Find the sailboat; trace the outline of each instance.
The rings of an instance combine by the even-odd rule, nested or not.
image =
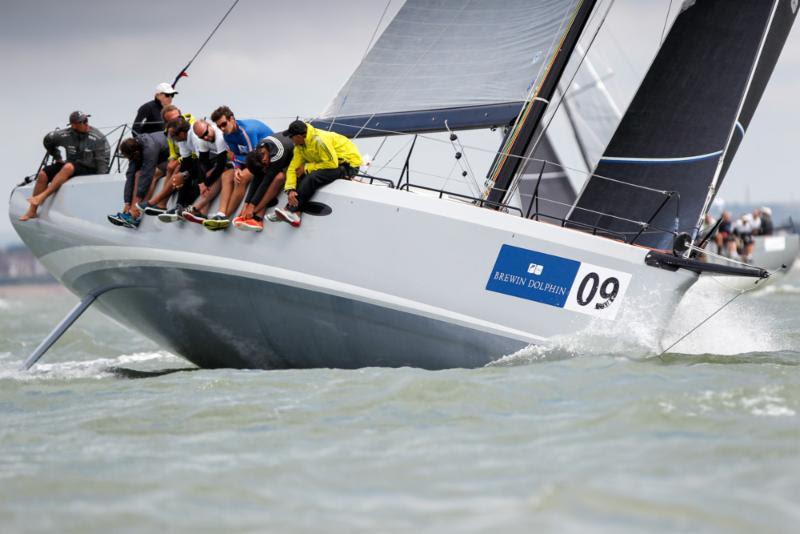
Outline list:
[[[18,186],[11,195],[9,212],[16,231],[45,267],[82,301],[25,364],[29,367],[71,321],[90,305],[199,366],[267,369],[324,367],[413,366],[429,369],[483,366],[515,351],[588,329],[622,333],[634,322],[650,325],[657,337],[682,297],[704,271],[764,277],[761,269],[717,266],[688,257],[696,223],[720,181],[720,173],[686,179],[683,172],[628,174],[600,165],[566,217],[541,221],[533,200],[524,210],[509,202],[525,160],[540,140],[545,116],[578,42],[602,28],[605,3],[589,0],[511,0],[498,9],[494,1],[408,0],[315,125],[356,138],[499,127],[507,131],[480,197],[416,188],[407,172],[404,180],[338,181],[318,191],[315,201],[327,207],[304,218],[302,230],[274,224],[261,234],[208,232],[196,225],[166,225],[148,219],[134,232],[106,224],[105,211],[116,203],[124,177],[116,174],[72,178],[32,221],[19,223],[32,187]],[[751,115],[796,14],[796,5],[784,0],[747,3],[701,0],[687,3],[661,50],[680,39],[699,50],[720,51],[736,72],[727,77],[723,100],[714,92],[701,100],[709,105],[703,114],[723,151],[702,162],[703,169],[728,162],[735,150],[734,126]],[[650,130],[677,126],[646,82],[622,121],[617,136],[665,140],[657,146],[640,142],[630,157],[695,154],[698,146],[685,146],[679,133]],[[630,119],[642,113],[655,113],[664,124],[643,124],[629,135]],[[675,79],[685,79],[691,65],[673,64]],[[742,37],[725,26],[745,20],[748,30]],[[682,33],[684,16],[695,26],[691,40]],[[725,52],[731,33],[737,40],[731,54]],[[719,140],[726,127],[731,137]]]

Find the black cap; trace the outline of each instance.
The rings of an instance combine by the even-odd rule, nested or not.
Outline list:
[[[284,136],[291,137],[297,135],[305,135],[307,132],[307,125],[303,121],[299,120],[294,120],[289,126],[283,133]]]
[[[73,111],[69,116],[69,124],[82,123],[88,120],[91,115],[85,113],[81,111]]]

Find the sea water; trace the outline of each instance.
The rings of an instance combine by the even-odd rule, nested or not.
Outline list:
[[[549,349],[526,349],[482,369],[431,372],[417,369],[306,370],[274,371],[200,370],[90,309],[29,373],[17,370],[22,361],[77,300],[57,287],[0,288],[0,527],[3,532],[216,531],[249,532],[797,532],[800,521],[800,268],[789,276],[760,291],[742,295],[665,355],[632,325],[625,335],[590,332],[565,338]],[[682,303],[666,337],[673,342],[737,294],[714,282]]]

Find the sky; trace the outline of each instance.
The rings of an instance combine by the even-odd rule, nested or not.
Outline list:
[[[12,0],[4,2],[0,24],[0,68],[4,75],[0,90],[6,118],[0,145],[0,156],[5,163],[0,185],[7,194],[25,176],[34,173],[43,155],[42,137],[53,128],[65,126],[69,113],[77,108],[92,114],[91,124],[109,128],[132,120],[139,105],[151,99],[158,82],[170,82],[194,54],[232,2],[213,0],[133,1],[103,0]],[[386,17],[378,24],[388,3],[383,0],[309,0],[299,3],[258,0],[241,0],[189,70],[189,77],[180,80],[175,104],[201,118],[223,103],[231,107],[239,118],[260,118],[277,130],[296,117],[312,117],[322,112],[361,60],[375,31],[380,31],[401,5],[402,0],[389,1]],[[720,194],[726,201],[800,202],[795,156],[800,138],[800,107],[795,104],[800,91],[800,30],[794,28]],[[632,57],[655,45],[669,5],[681,3],[664,0],[616,0],[618,37],[633,38]],[[423,153],[413,166],[416,171],[452,167],[453,149],[439,145]],[[16,240],[4,202],[0,203],[0,243]],[[487,156],[467,151],[476,168]],[[374,143],[365,143],[364,152],[374,151]],[[383,159],[395,153],[383,148]],[[488,144],[500,142],[495,133]],[[469,133],[463,141],[469,146]],[[478,141],[487,145],[485,136]]]

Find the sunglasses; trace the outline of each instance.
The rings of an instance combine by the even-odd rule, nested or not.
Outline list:
[[[204,132],[201,135],[197,136],[201,139],[205,140],[208,136],[210,128],[209,126],[206,126],[206,128]]]
[[[222,120],[216,123],[217,125],[220,129],[224,129],[228,126],[229,122],[227,120],[223,121]]]

